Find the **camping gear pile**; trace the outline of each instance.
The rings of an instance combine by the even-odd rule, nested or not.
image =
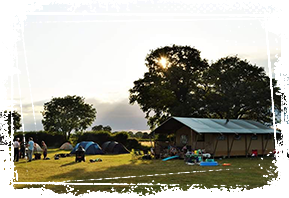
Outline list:
[[[61,154],[56,154],[54,157],[55,160],[59,160],[58,159],[67,157],[72,156],[70,154],[60,153]]]
[[[90,162],[102,162],[102,159],[100,158],[96,158],[98,159],[93,160],[95,159],[90,159]]]
[[[213,160],[215,159],[210,159],[211,155],[208,153],[204,153],[204,150],[199,149],[191,152],[189,150],[185,155],[185,160],[186,164],[190,165],[194,165],[196,164],[202,166],[216,166],[219,164]]]

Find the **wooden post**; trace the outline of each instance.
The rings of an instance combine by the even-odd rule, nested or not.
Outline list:
[[[247,135],[245,133],[245,153],[246,159],[248,156],[247,143]]]

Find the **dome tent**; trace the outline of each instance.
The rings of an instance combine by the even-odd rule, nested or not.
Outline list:
[[[70,154],[75,154],[75,153],[79,146],[82,146],[85,150],[85,154],[92,155],[100,154],[104,154],[101,148],[98,144],[91,141],[85,141],[78,143],[71,152]]]
[[[60,150],[66,150],[68,151],[71,150],[69,151],[73,150],[73,146],[68,142],[67,142],[63,144],[62,145],[60,148]]]
[[[103,153],[104,152],[106,154],[123,154],[130,153],[130,152],[123,144],[113,141],[108,141],[102,144]]]
[[[36,143],[34,143],[34,145],[33,152],[36,153],[41,153],[42,152],[42,148]]]

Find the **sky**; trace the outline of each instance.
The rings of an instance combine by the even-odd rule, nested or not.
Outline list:
[[[201,51],[201,57],[211,62],[230,55],[237,55],[242,59],[246,59],[251,63],[265,68],[266,72],[269,76],[268,57],[272,63],[272,69],[274,77],[274,64],[280,56],[281,44],[280,36],[271,31],[266,34],[264,14],[275,12],[271,7],[257,7],[250,3],[229,5],[221,4],[193,4],[186,1],[182,3],[157,1],[153,3],[146,1],[139,1],[135,3],[126,2],[122,4],[91,4],[79,6],[64,4],[53,4],[41,6],[32,12],[26,13],[26,19],[20,24],[19,37],[16,46],[14,73],[7,82],[7,96],[13,100],[14,107],[22,116],[22,131],[43,130],[41,113],[44,103],[50,101],[54,97],[63,97],[67,95],[76,95],[84,97],[86,102],[93,105],[97,111],[96,119],[89,129],[93,126],[101,124],[111,126],[113,131],[127,130],[136,131],[150,130],[146,123],[145,115],[137,104],[129,105],[129,89],[133,87],[133,82],[141,78],[147,70],[144,63],[145,57],[151,50],[173,44],[180,45],[188,45]]]

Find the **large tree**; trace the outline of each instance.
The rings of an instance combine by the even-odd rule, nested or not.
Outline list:
[[[143,112],[145,112],[148,120],[148,124],[152,129],[157,125],[164,121],[168,117],[172,115],[177,116],[195,116],[200,117],[200,110],[203,104],[199,100],[199,95],[202,91],[201,86],[203,72],[208,68],[208,62],[200,57],[200,51],[188,46],[181,46],[173,45],[152,50],[147,56],[145,60],[145,64],[149,71],[144,74],[144,77],[134,82],[134,87],[128,91],[130,91],[130,97],[129,99],[131,104],[138,103]]]
[[[42,122],[44,127],[44,130],[52,132],[59,132],[63,134],[66,140],[68,140],[72,131],[79,131],[84,130],[92,124],[96,117],[96,109],[90,104],[85,103],[84,98],[77,96],[66,96],[62,98],[60,97],[52,98],[52,100],[44,104],[43,118]]]
[[[243,118],[255,120],[265,123],[272,123],[272,113],[271,109],[272,103],[270,85],[270,79],[265,73],[264,68],[251,64],[246,60],[242,60],[236,56],[229,56],[220,59],[211,65],[209,69],[204,76],[207,88],[205,97],[206,103],[206,112],[208,117],[214,117],[228,119],[241,119]],[[280,109],[281,99],[278,86],[276,86],[277,82],[275,79],[272,79],[273,97],[275,105],[275,110]]]
[[[152,129],[164,121],[170,116],[197,117],[233,119],[239,119],[243,118],[256,120],[264,123],[268,123],[272,122],[270,79],[266,74],[263,68],[250,64],[248,61],[239,59],[237,56],[222,58],[215,62],[209,65],[206,60],[200,57],[200,51],[188,46],[179,46],[173,45],[152,50],[146,57],[145,64],[148,69],[143,78],[135,81],[134,86],[130,91],[130,97],[129,99],[131,104],[138,103],[148,119],[148,124]],[[279,90],[276,86],[276,80],[272,79],[273,91],[273,96],[276,108],[280,109],[281,100]]]

